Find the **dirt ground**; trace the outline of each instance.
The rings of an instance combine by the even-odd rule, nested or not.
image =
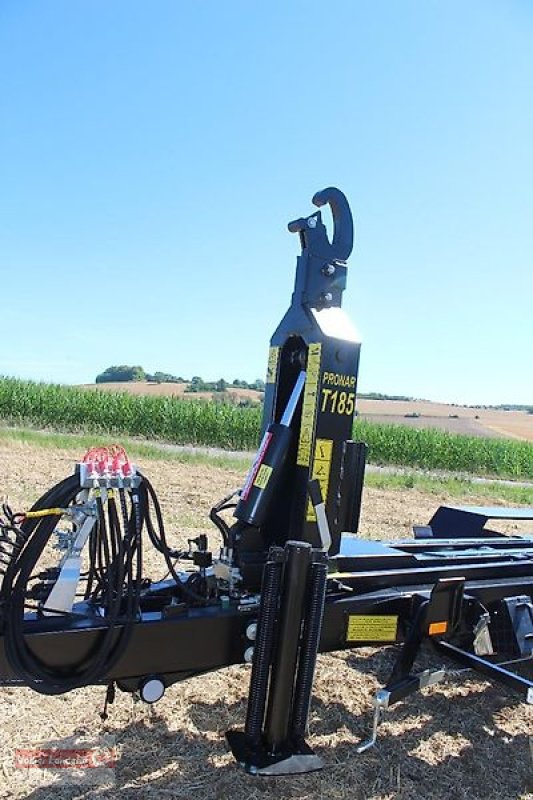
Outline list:
[[[377,748],[357,756],[356,745],[369,734],[371,697],[392,667],[393,647],[320,655],[311,716],[309,743],[328,765],[322,772],[297,778],[263,779],[250,777],[236,766],[225,746],[224,731],[243,725],[250,667],[236,666],[170,687],[162,701],[152,708],[136,701],[129,695],[118,693],[106,724],[98,717],[104,702],[104,689],[90,687],[51,699],[24,689],[0,689],[0,797],[45,800],[49,798],[174,797],[200,800],[292,798],[333,800],[463,798],[497,800],[533,798],[533,706],[526,706],[482,680],[467,676],[455,677],[394,707],[384,719]],[[213,533],[205,517],[212,503],[242,481],[242,473],[200,465],[153,461],[141,465],[158,490],[171,538],[176,544],[202,531]],[[107,734],[115,739],[118,756],[115,787],[84,787],[43,780],[38,771],[15,766],[15,749],[60,744],[71,736],[97,736]],[[7,497],[14,508],[23,509],[56,481],[70,473],[78,452],[52,451],[15,443],[0,446],[0,494]],[[362,536],[394,538],[408,536],[413,523],[427,521],[438,504],[448,499],[411,490],[392,491],[369,489],[365,491]],[[420,666],[436,664],[433,656],[425,655]]]

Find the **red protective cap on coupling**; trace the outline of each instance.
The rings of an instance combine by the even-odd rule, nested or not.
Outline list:
[[[107,474],[113,477],[121,476],[126,477],[131,475],[133,471],[131,464],[124,448],[116,443],[106,447],[94,447],[89,449],[86,453],[83,459],[83,463],[86,464],[91,475],[102,475]]]

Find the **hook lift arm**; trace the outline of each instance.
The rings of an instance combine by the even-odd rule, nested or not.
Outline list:
[[[504,535],[484,528],[489,519],[533,519],[533,509],[440,508],[428,525],[415,531],[415,539],[387,542],[366,540],[357,536],[367,445],[352,441],[360,345],[356,331],[341,306],[353,240],[353,219],[345,195],[331,186],[314,195],[316,209],[330,205],[334,229],[330,241],[319,210],[288,224],[301,242],[292,303],[273,334],[270,344],[260,447],[243,487],[214,506],[210,515],[223,539],[219,553],[211,553],[205,533],[190,541],[188,551],[175,550],[167,540],[160,504],[151,483],[130,464],[122,448],[93,448],[73,474],[44,495],[26,515],[16,515],[4,504],[0,533],[0,685],[27,685],[40,693],[59,694],[84,685],[108,685],[108,701],[112,702],[114,686],[154,703],[177,681],[234,664],[252,663],[245,730],[227,733],[232,752],[251,774],[275,775],[320,769],[322,763],[305,741],[317,653],[367,646],[402,646],[387,686],[376,696],[373,744],[383,709],[441,678],[442,670],[417,674],[411,672],[421,645],[430,642],[437,653],[499,681],[533,705],[533,683],[504,669],[504,661],[533,659],[533,536]],[[143,551],[148,544],[164,559],[166,577],[155,581],[143,575]],[[49,541],[64,552],[59,567],[50,567]],[[231,526],[220,514],[233,511]]]

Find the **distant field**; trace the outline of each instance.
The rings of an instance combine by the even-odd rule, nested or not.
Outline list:
[[[79,388],[112,392],[125,392],[136,395],[159,396],[177,396],[189,399],[211,399],[218,393],[210,392],[185,392],[189,384],[185,383],[160,383],[140,381],[130,382],[112,382],[96,384],[81,384]],[[259,401],[261,393],[255,390],[228,386],[226,391],[238,399],[251,399]]]
[[[0,380],[0,418],[11,424],[55,430],[144,437],[179,444],[207,446],[233,450],[252,450],[256,448],[260,432],[261,410],[257,404],[251,407],[193,399],[185,400],[181,397],[136,395],[125,392],[101,392],[57,385],[47,385],[5,378]],[[529,442],[498,438],[462,436],[432,428],[416,430],[405,425],[377,424],[370,419],[357,419],[353,433],[355,438],[368,444],[370,463],[409,466],[430,470],[442,470],[523,480],[533,480],[533,445]]]
[[[533,442],[533,415],[526,412],[473,408],[421,401],[399,401],[358,399],[357,405],[361,418],[377,423],[406,425],[416,428],[434,428],[452,433],[473,436],[514,438]],[[211,399],[214,393],[185,393],[188,384],[132,382],[123,383],[86,384],[79,388],[114,392],[119,391],[137,395],[158,396],[179,396],[192,399]],[[237,398],[258,400],[261,394],[254,390],[229,387],[228,392]],[[408,414],[419,414],[419,417],[409,417]]]
[[[433,427],[454,433],[482,436],[500,436],[533,441],[533,415],[520,411],[509,411],[449,405],[424,401],[408,401],[370,400],[359,399],[357,404],[361,416],[377,422],[411,425],[415,427]],[[420,418],[406,417],[405,414],[420,414]]]

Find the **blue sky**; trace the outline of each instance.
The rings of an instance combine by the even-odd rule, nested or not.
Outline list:
[[[313,192],[331,184],[344,190],[352,205],[357,231],[344,305],[363,336],[359,389],[470,403],[532,403],[533,116],[533,5],[527,0],[359,2],[355,0],[288,2],[149,0],[2,0],[0,7],[0,244],[1,308],[0,373],[72,383],[89,381],[111,363],[141,363],[145,368],[210,379],[264,377],[268,340],[291,297],[298,241],[285,230],[288,220],[310,213]]]

